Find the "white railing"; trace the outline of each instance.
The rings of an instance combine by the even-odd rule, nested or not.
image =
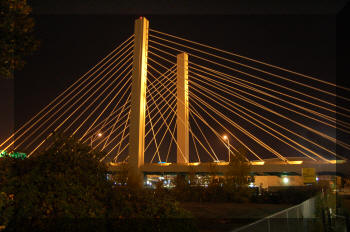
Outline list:
[[[302,203],[281,211],[261,219],[257,221],[247,225],[243,226],[232,231],[233,232],[275,232],[310,231],[316,219],[315,214],[315,202],[316,196],[303,202]]]

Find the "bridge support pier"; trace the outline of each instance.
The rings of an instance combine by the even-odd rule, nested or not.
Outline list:
[[[188,99],[189,101],[188,92],[188,53],[182,53],[177,55],[177,123],[177,145],[178,143],[177,152],[177,163],[189,163],[189,104]]]
[[[128,185],[141,187],[143,184],[143,174],[139,168],[144,164],[144,152],[145,130],[146,95],[147,73],[147,62],[149,21],[145,17],[141,17],[135,21],[134,32],[135,37],[134,46],[133,68],[132,73],[131,107],[130,120],[129,150],[128,169]]]

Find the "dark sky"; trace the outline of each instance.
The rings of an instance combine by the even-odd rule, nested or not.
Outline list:
[[[273,2],[251,5],[240,3],[229,6],[229,1],[223,1],[221,6],[211,3],[209,12],[209,1],[187,3],[178,5],[177,11],[171,6],[175,2],[159,1],[158,5],[152,4],[145,6],[139,5],[135,8],[132,1],[120,1],[120,5],[116,6],[112,1],[106,1],[103,5],[98,1],[91,1],[84,4],[74,1],[69,3],[48,1],[39,4],[32,0],[36,23],[36,36],[41,42],[41,46],[34,56],[28,58],[28,63],[23,70],[16,73],[15,81],[9,80],[0,80],[0,90],[3,96],[0,101],[0,109],[8,109],[0,117],[0,141],[7,137],[13,124],[17,127],[24,123],[76,80],[110,51],[133,33],[134,20],[141,15],[146,16],[150,21],[151,28],[200,42],[273,64],[335,83],[336,79],[336,40],[337,14],[346,2],[322,1],[315,3],[304,4],[296,2],[292,4],[282,5]]]
[[[348,1],[344,0],[311,0],[307,1],[299,0],[287,0],[283,1],[273,0],[267,0],[263,1],[259,0],[222,0],[215,2],[211,0],[176,0],[150,0],[146,1],[134,0],[120,0],[116,1],[112,0],[62,0],[58,1],[52,0],[43,1],[35,0],[30,1],[33,6],[36,13],[43,14],[118,14],[127,15],[134,14],[138,15],[153,14],[167,15],[172,14],[199,14],[212,15],[227,14],[231,15],[236,14],[309,14],[335,14],[339,12]]]

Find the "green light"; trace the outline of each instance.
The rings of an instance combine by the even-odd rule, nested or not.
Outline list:
[[[7,153],[6,151],[2,150],[0,150],[0,158],[3,157],[9,157],[19,159],[25,159],[27,157],[26,153],[16,152]]]

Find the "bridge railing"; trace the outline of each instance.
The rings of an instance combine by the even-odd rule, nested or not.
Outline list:
[[[303,202],[302,203],[281,211],[266,217],[250,224],[243,226],[232,231],[233,232],[248,232],[252,231],[257,232],[278,232],[283,231],[288,232],[299,231],[310,231],[316,223],[315,208],[315,202],[316,196]]]

